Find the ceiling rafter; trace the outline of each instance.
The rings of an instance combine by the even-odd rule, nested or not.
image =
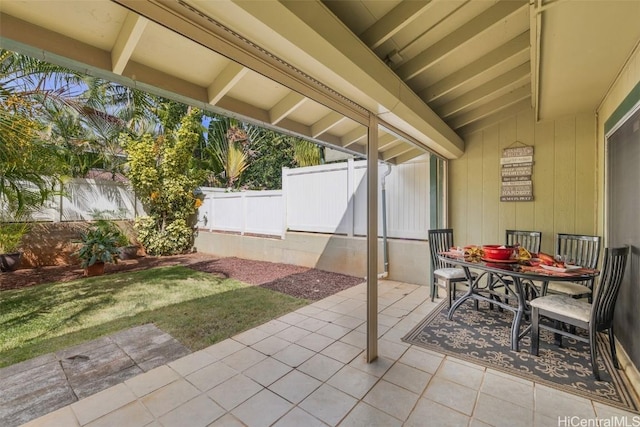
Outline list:
[[[303,104],[307,99],[307,98],[296,92],[292,91],[285,96],[285,97],[272,107],[269,111],[270,123],[274,125],[277,124]]]
[[[488,116],[522,100],[530,98],[531,94],[531,87],[529,82],[527,85],[512,91],[471,111],[463,113],[452,118],[449,122],[450,126],[456,129]]]
[[[367,127],[359,126],[354,129],[341,137],[341,147],[348,147],[367,136]]]
[[[215,105],[227,94],[248,71],[247,68],[231,60],[229,63],[215,79],[207,89],[208,101],[210,104]]]
[[[398,156],[394,159],[397,164],[403,163],[424,154],[424,151],[411,147],[413,148],[409,151],[399,156]]]
[[[386,134],[378,138],[378,149],[380,150],[384,150],[390,148],[395,145],[395,144],[398,140],[398,137],[392,134]]]
[[[311,125],[311,137],[315,138],[322,134],[326,132],[341,122],[346,119],[343,115],[336,112],[332,111]]]
[[[527,62],[505,73],[474,89],[469,91],[436,109],[439,115],[444,118],[463,110],[467,109],[499,92],[503,92],[511,90],[526,83],[529,79],[530,73],[530,64]]]
[[[115,43],[111,51],[112,71],[117,74],[122,74],[136,47],[149,21],[145,18],[133,13],[129,12],[121,28]]]
[[[373,50],[381,45],[416,19],[428,9],[433,4],[431,0],[425,1],[405,1],[401,2],[379,20],[364,31],[360,36],[361,40]]]
[[[479,120],[473,122],[460,128],[457,130],[460,134],[465,135],[485,128],[495,124],[520,112],[531,108],[530,99],[527,98],[513,104],[507,109],[503,109],[491,115]]]
[[[415,149],[415,147],[411,145],[407,144],[403,144],[383,151],[381,156],[383,161],[391,161],[397,157]]]
[[[428,103],[433,101],[466,83],[493,69],[516,55],[526,53],[526,58],[528,58],[529,42],[529,35],[527,31],[460,69],[450,74],[446,77],[418,93],[419,96]]]
[[[490,28],[528,3],[522,0],[512,1],[501,1],[480,14],[413,58],[398,67],[396,73],[405,81],[412,79],[469,41]]]

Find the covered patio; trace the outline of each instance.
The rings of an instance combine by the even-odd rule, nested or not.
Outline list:
[[[364,283],[324,299],[229,339],[138,376],[30,422],[28,426],[233,426],[425,426],[546,426],[569,425],[577,420],[602,420],[606,422],[631,422],[638,415],[538,383],[402,342],[401,338],[438,305],[430,302],[428,287],[383,280],[379,284],[380,355],[373,363],[365,361],[367,288]]]
[[[50,416],[77,416],[80,424],[107,422],[140,410],[142,426],[164,417],[141,404],[154,390],[160,402],[188,389],[189,401],[173,400],[176,420],[184,420],[184,410],[195,415],[211,394],[187,381],[193,371],[235,355],[240,373],[247,369],[238,352],[255,354],[250,347],[266,340],[307,317],[314,323],[332,321],[348,307],[354,320],[323,348],[306,348],[332,360],[317,369],[338,368],[325,378],[314,377],[318,387],[306,405],[289,400],[284,404],[261,386],[254,403],[280,414],[270,420],[219,405],[216,414],[253,425],[267,425],[278,420],[299,426],[308,415],[317,423],[360,425],[379,415],[382,424],[421,423],[454,409],[452,425],[557,425],[557,416],[604,417],[617,413],[611,408],[528,383],[402,343],[400,339],[435,306],[428,301],[428,288],[376,280],[379,262],[377,239],[377,161],[398,164],[430,152],[432,171],[431,227],[452,226],[459,244],[501,243],[506,229],[540,230],[543,234],[542,250],[551,253],[557,232],[601,235],[605,246],[632,245],[633,251],[617,314],[619,356],[627,376],[638,386],[640,358],[638,299],[638,236],[615,229],[616,199],[611,196],[610,138],[640,107],[640,1],[346,1],[219,1],[109,0],[40,2],[36,8],[28,2],[5,0],[0,7],[0,46],[45,60],[305,138],[368,159],[367,283],[356,291],[316,303],[303,311],[186,358],[184,364],[169,365],[93,400],[84,401]],[[503,149],[518,143],[535,148],[531,201],[501,202],[500,158]],[[430,397],[458,395],[460,385],[454,374],[465,371],[474,380],[465,397],[443,401]],[[369,387],[340,401],[326,391],[329,386],[340,391],[343,382]],[[117,402],[102,406],[111,392]],[[509,400],[523,392],[527,402]],[[246,363],[257,364],[267,357],[263,355]],[[386,398],[394,390],[401,398]],[[411,407],[388,407],[393,402]]]

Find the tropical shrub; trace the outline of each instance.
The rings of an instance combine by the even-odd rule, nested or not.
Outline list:
[[[186,252],[192,248],[194,230],[190,222],[196,212],[199,200],[196,196],[196,190],[204,179],[205,173],[196,166],[193,154],[202,133],[202,127],[200,123],[201,111],[191,108],[182,118],[178,127],[174,129],[165,128],[164,134],[154,137],[148,133],[136,138],[126,134],[122,138],[122,143],[128,155],[128,168],[127,175],[146,211],[148,216],[137,219],[135,226],[140,243],[144,246],[147,252],[153,255],[166,255]]]

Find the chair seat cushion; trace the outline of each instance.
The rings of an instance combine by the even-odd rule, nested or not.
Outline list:
[[[464,270],[461,268],[441,268],[434,271],[433,275],[441,277],[445,279],[465,279],[466,277]]]
[[[538,308],[543,315],[545,311],[554,313],[584,322],[588,322],[590,318],[591,304],[585,301],[576,299],[566,295],[547,295],[547,296],[536,298],[530,301],[530,306]]]
[[[548,291],[556,293],[564,294],[574,296],[587,295],[591,293],[591,289],[589,287],[573,282],[560,282],[552,281],[548,283]]]

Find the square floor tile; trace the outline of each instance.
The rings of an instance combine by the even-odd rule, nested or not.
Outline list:
[[[379,378],[347,365],[345,366],[327,381],[328,384],[358,399],[360,399],[373,388],[373,387],[379,380]]]
[[[176,360],[167,365],[181,375],[185,376],[208,365],[215,363],[218,359],[211,354],[211,353],[204,350],[201,350]]]
[[[241,374],[239,374],[231,378],[210,390],[207,395],[211,398],[227,411],[231,410],[251,397],[263,389],[263,387],[251,379]]]
[[[296,344],[292,344],[273,355],[273,358],[278,360],[290,366],[295,368],[313,356],[315,352],[303,347]]]
[[[321,354],[328,356],[341,362],[346,364],[350,362],[359,354],[364,350],[360,348],[346,343],[344,343],[339,341],[338,340],[324,349]]]
[[[181,375],[179,375],[167,365],[163,365],[125,381],[125,383],[139,398],[159,388],[179,379]]]
[[[251,346],[254,349],[268,356],[271,356],[291,344],[290,342],[281,338],[275,336],[271,336]]]
[[[247,347],[227,357],[222,360],[225,364],[239,372],[241,372],[267,358],[267,356],[251,348]]]
[[[411,411],[418,399],[419,395],[402,388],[381,379],[364,398],[363,401],[384,412],[404,421],[409,415]]]
[[[203,350],[210,354],[217,360],[222,359],[246,347],[246,345],[232,339],[227,339],[208,347]]]
[[[336,360],[320,354],[317,354],[298,367],[298,370],[307,374],[321,381],[325,381],[328,379],[344,366],[344,364]]]
[[[247,369],[243,373],[260,384],[266,387],[268,386],[280,378],[293,369],[289,366],[272,358],[268,358]]]
[[[534,386],[534,392],[535,412],[546,414],[553,418],[564,417],[568,415],[575,416],[586,419],[595,417],[595,413],[591,401],[581,397],[547,387],[536,383]]]
[[[283,417],[279,421],[272,426],[274,427],[322,427],[326,426],[326,424],[301,409],[296,407],[294,408]]]
[[[262,331],[256,328],[246,331],[241,333],[233,337],[233,339],[239,342],[248,346],[255,344],[260,341],[272,335]]]
[[[305,398],[322,384],[320,381],[295,369],[269,386],[269,389],[293,403],[297,404]]]
[[[209,425],[208,427],[246,427],[246,425],[239,420],[234,416],[232,414],[228,413]]]
[[[420,370],[398,362],[391,367],[385,374],[382,379],[418,394],[419,396],[423,392],[432,376],[425,372]]]
[[[495,375],[490,372],[484,375],[484,380],[480,389],[480,393],[485,393],[508,401],[517,405],[529,408],[534,408],[534,386],[532,382],[528,384],[519,381],[515,381],[507,377]]]
[[[340,427],[361,427],[368,426],[401,427],[403,422],[365,403],[361,402],[356,405],[356,406],[340,424]]]
[[[201,391],[206,391],[234,376],[238,373],[236,370],[228,366],[222,362],[217,362],[207,366],[187,376],[186,380],[193,384]]]
[[[87,424],[89,422],[121,407],[136,400],[135,394],[124,384],[120,384],[81,400],[71,405],[71,407],[81,425]]]
[[[369,364],[365,359],[365,352],[363,352],[352,360],[348,365],[352,367],[377,377],[382,377],[387,370],[392,366],[393,362],[388,359],[383,357],[379,357]]]
[[[436,372],[444,359],[444,355],[437,355],[433,353],[426,352],[413,346],[412,346],[403,354],[399,361],[405,364],[432,374]]]
[[[331,338],[315,333],[311,333],[302,338],[295,341],[295,343],[301,346],[309,349],[313,351],[317,352],[321,351],[329,345],[336,341]]]
[[[480,393],[474,414],[474,418],[496,427],[518,427],[533,426],[533,408],[525,408],[511,403],[499,398],[482,393]]]
[[[356,405],[357,400],[346,394],[330,386],[324,384],[299,404],[299,407],[328,424],[334,426],[343,419],[348,412]]]
[[[470,418],[463,414],[448,407],[444,406],[425,398],[421,398],[403,426],[410,427],[422,427],[426,425],[430,425],[442,427],[451,427],[464,426],[468,425]]]
[[[437,376],[431,379],[423,396],[440,404],[461,412],[466,415],[472,415],[478,392],[472,389],[444,379],[438,378]]]
[[[163,427],[184,427],[187,419],[189,427],[205,427],[226,413],[226,411],[205,395],[200,395],[161,417],[159,420]]]
[[[153,417],[145,407],[138,402],[133,402],[112,412],[86,425],[88,427],[110,427],[115,426],[142,427],[153,421]]]
[[[284,322],[275,319],[256,327],[261,331],[267,333],[271,335],[275,334],[289,327],[290,325]]]
[[[293,405],[289,402],[270,391],[265,389],[252,397],[234,409],[231,413],[241,421],[249,426],[256,427],[265,427],[270,425],[291,409]]]
[[[478,390],[483,381],[484,373],[484,368],[474,365],[468,365],[460,363],[449,358],[446,358],[440,366],[435,376],[437,376],[473,389]]]
[[[311,332],[305,329],[299,328],[296,326],[290,326],[290,327],[281,331],[274,336],[285,340],[292,343],[297,341],[311,334]]]
[[[345,327],[335,324],[327,324],[316,331],[318,334],[326,336],[335,340],[337,340],[341,338],[352,330],[349,328]]]
[[[190,400],[199,394],[199,390],[195,388],[192,384],[184,380],[179,380],[161,388],[142,398],[141,401],[152,414],[157,417],[162,415]]]

